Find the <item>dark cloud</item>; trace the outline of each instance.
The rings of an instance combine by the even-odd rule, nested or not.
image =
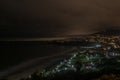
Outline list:
[[[118,0],[74,0],[1,0],[0,3],[1,7],[0,11],[1,9],[0,18],[1,16],[0,23],[2,25],[4,25],[5,26],[1,28],[2,32],[13,35],[17,36],[19,35],[23,36],[24,35],[31,35],[36,36],[34,35],[40,36],[44,35],[42,36],[50,35],[48,36],[55,35],[64,35],[85,34],[108,28],[114,28],[112,27],[119,28],[120,24],[120,1]]]

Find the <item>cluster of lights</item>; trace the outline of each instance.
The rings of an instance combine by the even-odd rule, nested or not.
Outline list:
[[[102,56],[101,55],[101,54],[96,50],[95,51],[97,52],[91,51],[93,52],[88,53],[90,52],[87,52],[87,49],[84,49],[84,51],[81,51],[79,55],[78,51],[77,53],[74,53],[74,55],[72,57],[61,62],[53,68],[48,71],[45,71],[44,73],[47,77],[47,75],[59,73],[63,71],[67,71],[71,70],[76,71],[77,70],[75,65],[73,61],[75,60],[76,62],[77,60],[74,59],[80,58],[78,59],[81,60],[82,66],[80,70],[89,71],[98,69],[97,65],[102,63],[102,60],[100,60],[104,57]],[[104,53],[102,55],[105,55],[104,58],[109,58],[107,57],[111,58],[111,55],[113,57],[120,56],[120,54],[119,53],[111,52],[110,53],[109,51],[107,55],[106,53],[108,49],[108,52],[110,49],[110,47],[106,47],[108,48],[106,51],[105,49],[106,52],[102,52]],[[96,46],[97,48],[101,48],[101,45],[95,44],[97,45],[93,48],[96,49]],[[82,57],[84,61],[82,63],[82,59],[79,57]]]
[[[74,65],[73,63],[72,65],[72,60],[76,57],[78,53],[74,54],[71,58],[67,59],[66,59],[58,64],[57,66],[56,64],[56,67],[48,71],[43,70],[45,71],[41,72],[44,73],[45,76],[47,76],[51,74],[59,73],[59,72],[71,70],[76,71],[76,69]]]
[[[72,57],[59,63],[58,66],[57,64],[55,68],[54,66],[54,68],[50,70],[45,72],[45,74],[46,76],[51,74],[55,74],[63,71],[70,71],[68,70],[76,71],[76,68],[73,62],[72,63],[73,59],[75,59],[77,57],[81,56],[81,52],[80,54],[76,53],[75,53]],[[90,59],[94,58],[98,56],[98,54],[95,54],[95,56],[91,55],[88,55],[84,57],[88,63],[83,63],[83,65],[82,65],[81,69],[88,70],[92,70],[96,69],[96,64],[95,63],[91,61],[91,63],[90,61],[89,63]],[[86,55],[85,53],[84,55]],[[90,65],[87,65],[88,64]]]

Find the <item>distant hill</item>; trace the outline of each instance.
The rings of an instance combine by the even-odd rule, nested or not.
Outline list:
[[[102,31],[92,34],[93,35],[100,34],[101,35],[110,36],[114,35],[112,36],[119,35],[120,35],[120,29],[109,29]]]

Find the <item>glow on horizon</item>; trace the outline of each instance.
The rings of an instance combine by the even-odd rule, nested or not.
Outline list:
[[[46,41],[59,40],[63,40],[68,38],[70,37],[53,37],[49,38],[20,38],[8,39],[1,39],[0,41]]]

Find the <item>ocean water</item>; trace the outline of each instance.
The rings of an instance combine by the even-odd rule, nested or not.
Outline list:
[[[46,45],[45,43],[45,45],[38,41],[24,41],[26,42],[22,41],[16,41],[10,42],[6,41],[2,41],[1,43],[0,41],[0,71],[5,70],[13,66],[17,65],[26,61],[28,61],[32,59],[39,58],[37,57],[42,57],[52,55],[54,55],[64,51],[68,49],[68,47],[59,46],[53,45]]]

